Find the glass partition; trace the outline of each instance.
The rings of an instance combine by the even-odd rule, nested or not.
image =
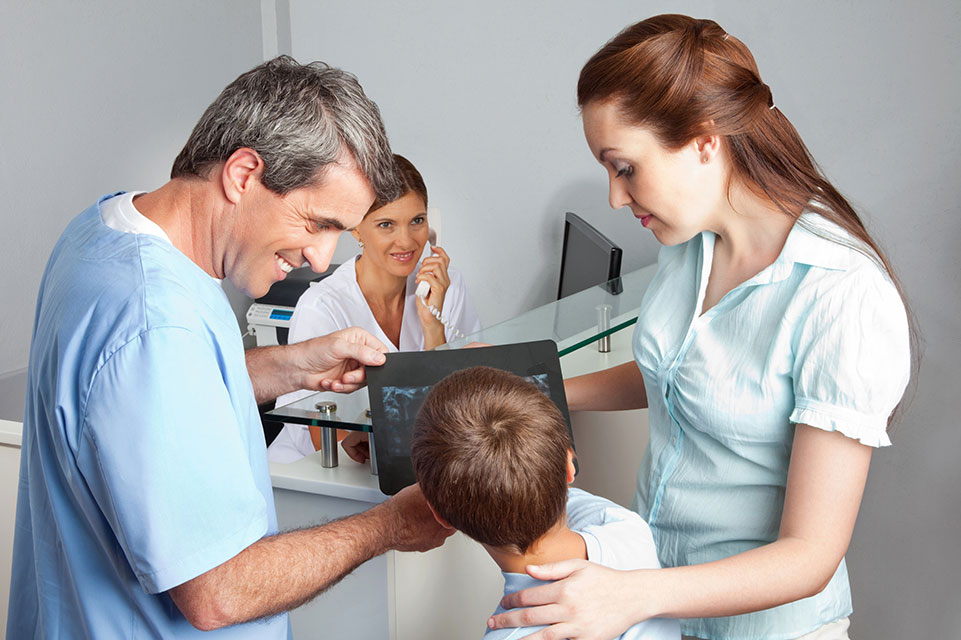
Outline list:
[[[634,324],[644,294],[656,271],[656,265],[651,265],[535,309],[437,348],[449,349],[462,347],[472,342],[481,342],[496,345],[550,339],[557,343],[559,356],[563,356]],[[371,431],[371,422],[367,411],[370,406],[366,387],[350,394],[321,392],[267,412],[266,416],[282,421],[315,426],[326,426],[365,431]],[[335,413],[323,412],[316,405],[330,400],[338,405]],[[605,314],[606,320],[599,316]]]
[[[532,310],[518,316],[442,346],[437,349],[462,347],[471,342],[481,342],[491,344],[503,344],[548,339],[557,342],[559,355],[563,356],[635,323],[642,298],[656,270],[656,265],[651,265]],[[599,313],[603,305],[609,305],[609,323],[599,322]]]

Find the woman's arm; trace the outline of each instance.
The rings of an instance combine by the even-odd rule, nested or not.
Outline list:
[[[619,635],[632,625],[652,617],[694,618],[735,615],[773,607],[817,594],[826,587],[847,550],[865,486],[872,449],[838,433],[797,424],[788,475],[786,495],[779,536],[775,542],[734,556],[705,564],[658,570],[616,571],[583,561],[567,561],[528,570],[536,579],[560,581],[509,595],[501,602],[506,608],[530,606],[493,617],[494,628],[550,624],[554,626],[530,636],[531,640],[546,640],[558,638],[605,639]]]
[[[635,361],[632,361],[604,370],[571,378],[565,380],[565,392],[570,411],[609,411],[647,408],[648,403],[643,379]]]
[[[427,282],[431,288],[424,302],[435,308],[444,316],[444,303],[447,291],[450,285],[450,279],[448,271],[450,258],[444,250],[437,246],[431,246],[432,255],[424,259],[416,277],[417,282]],[[416,298],[418,318],[420,322],[424,336],[424,350],[429,350],[447,342],[443,323],[432,315],[430,311],[419,298]]]

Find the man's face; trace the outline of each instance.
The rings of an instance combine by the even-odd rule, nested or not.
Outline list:
[[[328,166],[322,183],[318,186],[298,188],[281,197],[267,189],[257,179],[233,212],[237,219],[232,222],[229,241],[224,248],[223,274],[236,286],[253,298],[264,296],[272,284],[284,279],[290,270],[308,263],[315,272],[322,272],[328,267],[340,233],[358,226],[374,201],[375,195],[367,179],[351,161]]]

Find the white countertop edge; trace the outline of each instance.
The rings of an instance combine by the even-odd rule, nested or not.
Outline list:
[[[22,440],[22,423],[0,419],[0,444],[20,447]]]
[[[611,352],[603,353],[598,352],[596,344],[587,345],[560,358],[560,363],[564,379],[602,370],[625,363],[634,359],[633,352],[633,337],[635,325],[631,325],[611,335]]]
[[[374,489],[337,483],[330,483],[308,478],[293,478],[278,476],[271,473],[272,488],[290,490],[326,496],[365,502],[373,504],[385,501],[388,497],[378,489]]]
[[[370,473],[368,465],[362,465],[350,460],[341,450],[339,466],[328,469],[321,466],[319,453],[308,456],[292,463],[270,463],[271,482],[274,488],[278,488],[366,502],[374,504],[385,501],[388,497],[380,491],[378,477]]]

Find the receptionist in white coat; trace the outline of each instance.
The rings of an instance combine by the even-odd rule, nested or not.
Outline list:
[[[387,203],[376,201],[361,223],[352,232],[362,252],[343,264],[327,278],[311,286],[298,300],[292,317],[288,341],[294,343],[353,326],[362,327],[374,335],[391,351],[417,351],[434,348],[461,334],[467,335],[479,331],[481,326],[461,274],[449,267],[450,257],[441,247],[431,246],[429,256],[420,261],[430,234],[427,215],[427,189],[419,171],[405,158],[395,154],[395,162],[404,187],[402,197]],[[287,424],[268,448],[270,461],[292,462],[319,449],[319,436],[314,440],[306,426]],[[278,407],[316,392],[296,391],[277,398]],[[422,299],[414,294],[420,282],[429,284],[430,292]],[[440,320],[432,310],[439,312]]]

